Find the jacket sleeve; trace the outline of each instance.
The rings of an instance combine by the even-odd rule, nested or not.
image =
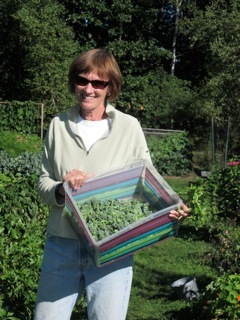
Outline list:
[[[136,158],[136,159],[140,159],[147,160],[151,163],[152,163],[150,152],[148,147],[147,144],[145,136],[141,126],[138,120],[137,119],[133,119],[136,120],[133,122],[131,135],[132,139],[131,138],[133,145],[132,143],[133,152]]]
[[[58,184],[62,182],[59,177],[56,177],[54,173],[54,138],[53,140],[54,134],[54,121],[52,121],[50,125],[49,129],[46,135],[44,143],[44,148],[42,160],[41,174],[39,178],[38,185],[38,192],[44,203],[48,205],[62,206],[64,203],[60,204],[56,199],[55,190]]]

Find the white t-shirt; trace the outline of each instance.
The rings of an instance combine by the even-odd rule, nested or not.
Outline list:
[[[92,121],[86,120],[79,116],[78,122],[77,123],[77,127],[78,135],[82,138],[87,150],[89,150],[93,144],[109,131],[109,123],[108,119],[105,119],[97,121]]]

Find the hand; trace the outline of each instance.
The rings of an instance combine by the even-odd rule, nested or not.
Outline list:
[[[186,217],[187,219],[188,214],[190,210],[183,202],[178,210],[172,210],[169,215],[170,218],[172,218],[172,220],[177,221],[182,223],[183,222]]]
[[[63,177],[63,181],[66,182],[68,182],[70,187],[75,191],[81,187],[85,182],[88,179],[94,176],[93,175],[92,173],[85,173],[79,170],[75,169],[73,169]]]

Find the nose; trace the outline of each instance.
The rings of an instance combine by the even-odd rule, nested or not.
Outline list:
[[[84,88],[84,91],[87,92],[91,92],[95,89],[91,86],[93,85],[89,82]]]

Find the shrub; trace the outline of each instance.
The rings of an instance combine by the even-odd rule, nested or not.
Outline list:
[[[0,127],[5,130],[27,133],[31,134],[32,133],[40,133],[40,115],[41,111],[40,108],[40,104],[32,101],[27,101],[23,102],[17,101],[11,101],[13,102],[8,102],[4,104],[1,104],[1,110]]]
[[[227,320],[225,319],[238,320],[240,317],[240,275],[235,274],[233,275],[224,275],[209,284],[207,287],[200,304],[201,305],[201,309],[200,313],[201,317],[200,319],[218,319]]]
[[[185,200],[192,209],[192,213],[191,218],[196,228],[203,227],[207,227],[213,230],[223,221],[233,221],[240,222],[240,166],[228,166],[217,170],[210,174],[206,180],[202,180],[200,179],[186,189],[185,194]]]
[[[226,222],[217,233],[214,240],[213,250],[210,256],[212,260],[212,264],[221,274],[224,273],[232,274],[236,273],[240,274],[240,246],[239,242],[240,236],[240,230],[239,226],[230,225],[226,227]]]
[[[6,317],[2,319],[15,319],[14,316],[27,320],[31,320],[34,306],[40,266],[42,256],[48,210],[39,197],[36,188],[37,176],[32,174],[25,176],[19,174],[16,176],[9,173],[5,174],[0,174],[0,258],[1,262],[0,267],[0,292],[4,292],[4,297],[1,297],[0,315],[1,313]]]
[[[190,143],[186,132],[180,132],[178,133],[172,133],[165,136],[159,138],[159,137],[152,135],[147,136],[147,142],[150,152],[152,159],[154,165],[161,175],[174,175],[178,176],[183,175],[192,170],[191,164],[192,156],[192,148]]]
[[[14,175],[20,173],[25,175],[29,175],[34,174],[39,175],[40,173],[42,155],[41,153],[37,154],[32,152],[25,152],[21,153],[18,157],[14,158],[9,155],[5,150],[1,150],[0,153],[0,172],[4,173],[9,172],[10,172]]]

